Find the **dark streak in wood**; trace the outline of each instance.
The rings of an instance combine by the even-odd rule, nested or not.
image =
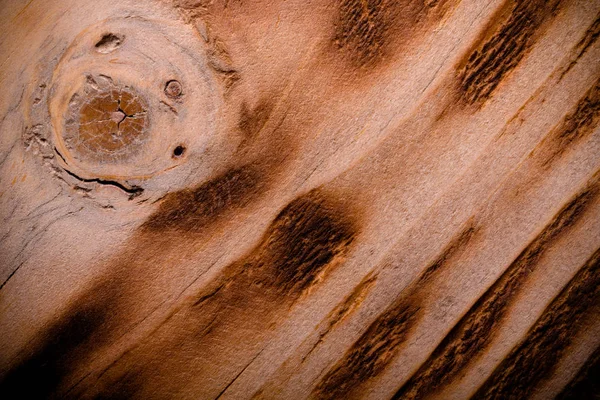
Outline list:
[[[467,223],[467,227],[455,238],[450,242],[434,262],[430,264],[422,275],[420,276],[416,286],[421,287],[429,282],[433,277],[436,274],[441,270],[443,266],[447,264],[449,260],[456,256],[459,251],[464,249],[469,241],[471,240],[476,232],[476,228],[472,219]]]
[[[596,317],[600,300],[600,249],[598,249],[545,310],[525,338],[518,344],[513,349],[475,394],[472,398],[477,399],[522,399],[530,397],[539,383],[543,381],[554,373],[557,365],[577,335],[584,327],[585,320],[591,317]]]
[[[314,397],[322,399],[329,399],[346,398],[355,396],[363,384],[381,373],[397,354],[421,316],[422,300],[424,293],[429,288],[426,284],[455,258],[466,246],[476,232],[471,219],[458,236],[453,238],[419,278],[416,284],[411,285],[399,298],[374,321],[344,356],[323,378],[313,392]]]
[[[596,400],[600,398],[600,347],[598,347],[586,361],[584,365],[580,369],[574,379],[572,379],[556,398],[556,400],[582,400],[587,399],[592,400]]]
[[[266,191],[270,177],[283,157],[285,152],[279,148],[287,140],[287,152],[291,147],[289,141],[283,136],[273,135],[273,139],[268,138],[270,143],[263,143],[262,154],[252,156],[255,160],[244,164],[240,167],[233,167],[215,178],[192,189],[184,189],[180,191],[167,194],[161,201],[159,208],[142,226],[142,232],[155,232],[174,231],[196,233],[205,230],[206,226],[214,223],[228,213],[241,208],[256,200]],[[248,153],[248,146],[254,143],[272,113],[275,106],[274,102],[275,95],[265,99],[260,99],[257,106],[251,109],[245,104],[242,105],[238,119],[237,126],[238,133],[242,139],[236,155],[242,159],[244,151]]]
[[[262,181],[259,171],[251,165],[231,170],[224,174],[194,189],[186,189],[168,194],[162,201],[158,210],[143,224],[142,229],[147,232],[160,232],[172,230],[187,232],[198,232],[205,229],[207,225],[213,223],[226,212],[236,208],[240,208],[246,205],[257,196],[261,188]]]
[[[510,0],[492,18],[491,22],[471,51],[458,69],[458,74],[460,98],[467,104],[473,104],[480,103],[488,99],[500,84],[517,66],[533,46],[543,26],[557,14],[561,5],[561,0]]]
[[[334,366],[325,376],[313,393],[314,397],[320,399],[335,399],[353,397],[355,393],[364,382],[381,373],[397,353],[397,348],[404,342],[419,316],[420,306],[404,299],[385,311],[367,330],[345,355],[343,359]]]
[[[361,67],[375,62],[383,57],[385,46],[388,40],[387,35],[389,25],[393,23],[394,15],[389,8],[390,2],[386,0],[343,0],[340,5],[339,21],[336,27],[334,42],[338,49],[345,51],[357,66]]]
[[[256,284],[274,289],[281,295],[297,297],[317,280],[322,273],[325,266],[347,251],[358,231],[352,217],[344,212],[343,207],[332,202],[317,189],[293,201],[281,211],[269,228],[260,245],[248,259],[244,260],[242,272],[247,272]]]
[[[575,143],[593,132],[600,120],[600,78],[591,87],[580,100],[572,112],[568,114],[558,126],[544,140],[540,146],[540,150],[544,152],[543,157],[543,164],[546,168],[556,160]]]
[[[311,353],[312,353],[317,346],[322,343],[325,337],[329,333],[360,305],[376,282],[377,277],[369,273],[353,290],[352,293],[345,298],[335,309],[330,312],[327,318],[327,323],[325,329],[319,334],[319,338],[305,355],[303,361]]]
[[[357,215],[342,202],[318,188],[291,202],[278,214],[254,249],[244,257],[225,268],[218,278],[203,289],[187,307],[183,307],[150,336],[143,341],[138,348],[107,372],[105,381],[96,385],[111,391],[124,374],[130,374],[131,365],[145,365],[126,384],[125,390],[129,391],[132,386],[150,388],[158,370],[170,377],[171,382],[177,382],[176,372],[187,359],[202,360],[202,368],[197,374],[216,368],[223,362],[232,363],[231,354],[255,356],[252,349],[264,346],[265,335],[276,318],[291,307],[295,301],[307,293],[334,268],[342,262],[359,232]],[[169,353],[169,360],[165,361],[161,354]]]
[[[103,349],[103,343],[121,337],[143,320],[146,315],[131,316],[129,312],[145,291],[155,283],[146,279],[148,274],[153,275],[175,243],[181,244],[183,240],[192,241],[201,240],[209,228],[231,212],[240,209],[264,194],[267,186],[274,181],[265,176],[265,170],[271,174],[282,165],[283,152],[273,155],[272,150],[287,140],[279,135],[261,148],[261,153],[253,155],[254,161],[242,167],[231,169],[220,176],[193,189],[170,193],[162,199],[157,211],[149,217],[132,239],[127,250],[109,262],[108,272],[97,281],[93,288],[74,300],[75,306],[57,318],[56,325],[41,333],[39,337],[58,336],[59,345],[41,343],[39,351],[24,360],[21,366],[15,364],[5,384],[13,387],[23,382],[24,371],[31,375],[40,370],[45,375],[51,376],[50,370],[55,370],[53,381],[47,384],[40,384],[36,390],[44,396],[49,395],[60,395],[65,388],[65,383],[73,378],[76,361],[78,368],[86,368],[80,363],[88,357]],[[127,388],[137,387],[139,380],[135,375],[139,372],[132,371],[127,373]],[[80,322],[85,324],[88,336],[78,340]],[[97,311],[98,324],[85,322],[91,313]],[[251,128],[263,126],[249,124],[247,133],[252,135]],[[73,392],[77,392],[81,387],[72,387]],[[60,351],[51,350],[56,346],[60,347]],[[258,120],[265,120],[262,112]],[[249,113],[246,118],[253,119]]]
[[[387,60],[391,60],[398,52],[400,43],[408,43],[418,32],[425,22],[438,21],[452,8],[456,5],[457,1],[453,0],[441,0],[437,1],[427,0],[401,0],[397,1],[387,0],[339,0],[339,10],[335,23],[334,35],[332,41],[335,49],[356,69],[371,70]]]
[[[598,15],[596,19],[590,28],[586,32],[583,37],[578,43],[575,47],[575,51],[576,55],[574,59],[567,67],[562,73],[559,80],[563,78],[577,63],[580,58],[584,56],[589,49],[597,40],[600,35],[600,15]]]
[[[30,399],[47,398],[57,394],[69,373],[73,372],[87,358],[90,346],[95,349],[107,344],[107,339],[96,334],[108,323],[108,318],[112,306],[118,297],[118,286],[108,283],[95,286],[91,291],[102,293],[102,297],[87,298],[83,301],[74,302],[61,316],[57,321],[37,335],[36,344],[32,343],[27,353],[20,356],[20,360],[0,378],[0,395],[5,396],[18,395],[18,398],[26,398]]]
[[[442,389],[477,359],[480,354],[489,346],[509,309],[514,302],[517,293],[522,290],[529,276],[546,250],[562,235],[580,219],[598,194],[598,178],[594,177],[586,189],[572,198],[558,213],[534,240],[527,246],[488,290],[482,295],[453,328],[419,369],[394,395],[394,399],[421,399]]]
[[[327,331],[329,331],[334,327],[358,306],[366,296],[377,280],[377,276],[369,274],[353,289],[352,293],[343,300],[341,304],[330,313],[328,320],[328,327]]]

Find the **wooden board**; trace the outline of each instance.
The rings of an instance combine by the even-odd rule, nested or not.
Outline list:
[[[600,0],[118,0],[1,0],[0,17],[0,398],[273,399],[501,399],[598,398],[600,394],[600,127]]]

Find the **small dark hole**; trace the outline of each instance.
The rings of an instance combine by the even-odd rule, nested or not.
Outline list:
[[[179,157],[183,155],[185,151],[185,147],[180,145],[173,150],[173,156],[175,157]]]

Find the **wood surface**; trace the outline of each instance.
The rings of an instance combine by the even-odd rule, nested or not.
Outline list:
[[[599,399],[600,387],[600,0],[0,0],[0,399]]]

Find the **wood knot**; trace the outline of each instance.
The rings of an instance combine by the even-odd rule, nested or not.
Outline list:
[[[78,155],[88,158],[107,160],[114,158],[123,159],[135,153],[148,139],[148,104],[132,87],[114,84],[110,79],[97,80],[93,78],[89,78],[83,90],[72,97],[69,107],[65,142],[71,151],[75,151]]]

